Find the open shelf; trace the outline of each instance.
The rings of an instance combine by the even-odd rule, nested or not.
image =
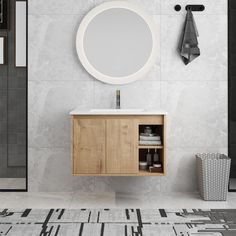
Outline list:
[[[146,156],[148,152],[148,149],[150,150],[150,153],[152,157],[152,162],[153,160],[153,156],[155,151],[154,151],[156,148],[157,152],[158,156],[159,156],[160,162],[162,165],[162,170],[159,172],[151,172],[149,171],[149,167],[147,167],[147,170],[140,170],[139,168],[139,174],[144,175],[144,174],[149,175],[149,174],[153,175],[158,174],[164,174],[164,169],[163,171],[164,163],[164,154],[163,149],[157,149],[155,146],[155,148],[140,148],[138,151],[138,156],[139,162],[142,161],[142,162],[146,161]]]
[[[146,162],[146,156],[149,148],[150,153],[152,157],[152,164],[153,162],[153,158],[155,150],[157,151],[160,161],[162,165],[162,169],[160,171],[156,172],[150,172],[148,166],[146,170],[139,170],[138,176],[161,176],[165,175],[165,146],[164,121],[163,124],[153,124],[149,123],[145,124],[139,124],[138,129],[138,147],[137,145],[138,152],[137,150],[138,156],[138,162],[143,161],[141,162]],[[152,134],[157,134],[155,135],[160,136],[161,145],[149,145],[139,144],[140,138],[140,134],[145,132],[144,131],[147,126],[151,128],[152,132]]]

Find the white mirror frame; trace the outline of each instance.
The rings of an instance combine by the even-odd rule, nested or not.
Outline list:
[[[144,10],[133,4],[129,2],[121,1],[112,1],[110,2],[105,2],[91,10],[82,20],[78,29],[76,37],[76,48],[79,59],[82,64],[89,74],[90,74],[97,79],[103,82],[111,84],[125,84],[130,83],[144,77],[155,63],[157,55],[158,45],[156,27],[152,19],[146,14]],[[114,8],[123,8],[127,9],[136,13],[141,17],[142,17],[149,27],[152,37],[152,50],[150,54],[149,58],[145,64],[141,69],[134,73],[130,75],[121,77],[112,77],[104,74],[95,69],[92,65],[88,60],[84,50],[83,41],[86,30],[90,22],[99,14],[104,11],[110,9]]]

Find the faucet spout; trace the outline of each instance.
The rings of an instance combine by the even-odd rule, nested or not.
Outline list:
[[[120,109],[121,108],[120,103],[120,90],[116,90],[116,109]]]

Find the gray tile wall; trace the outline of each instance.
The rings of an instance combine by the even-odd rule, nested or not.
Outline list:
[[[176,3],[184,6],[189,3],[200,3],[195,1],[181,0],[129,0],[140,5],[154,18],[158,32],[158,40],[159,52],[155,65],[149,73],[139,81],[126,85],[116,86],[104,84],[92,78],[82,67],[76,54],[75,45],[75,38],[77,29],[82,18],[87,12],[104,0],[73,0],[67,1],[57,0],[45,1],[29,0],[29,185],[30,191],[110,191],[153,194],[159,192],[182,191],[195,191],[197,187],[196,183],[195,162],[194,154],[198,152],[222,152],[227,153],[227,0],[207,0],[202,2],[207,9],[201,13],[194,13],[200,35],[199,40],[201,56],[187,66],[183,64],[177,52],[177,47],[180,33],[185,17],[185,11],[177,12],[172,9]],[[121,104],[123,108],[142,108],[157,109],[162,108],[168,112],[167,148],[167,176],[163,177],[71,177],[70,134],[70,119],[68,112],[76,107],[83,108],[110,108],[115,106],[115,89],[121,89]]]

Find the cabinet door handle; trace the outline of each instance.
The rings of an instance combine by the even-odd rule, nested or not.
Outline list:
[[[102,171],[102,161],[103,160],[99,159],[99,173],[103,172]]]
[[[100,172],[100,160],[99,158],[98,169],[99,174]]]

